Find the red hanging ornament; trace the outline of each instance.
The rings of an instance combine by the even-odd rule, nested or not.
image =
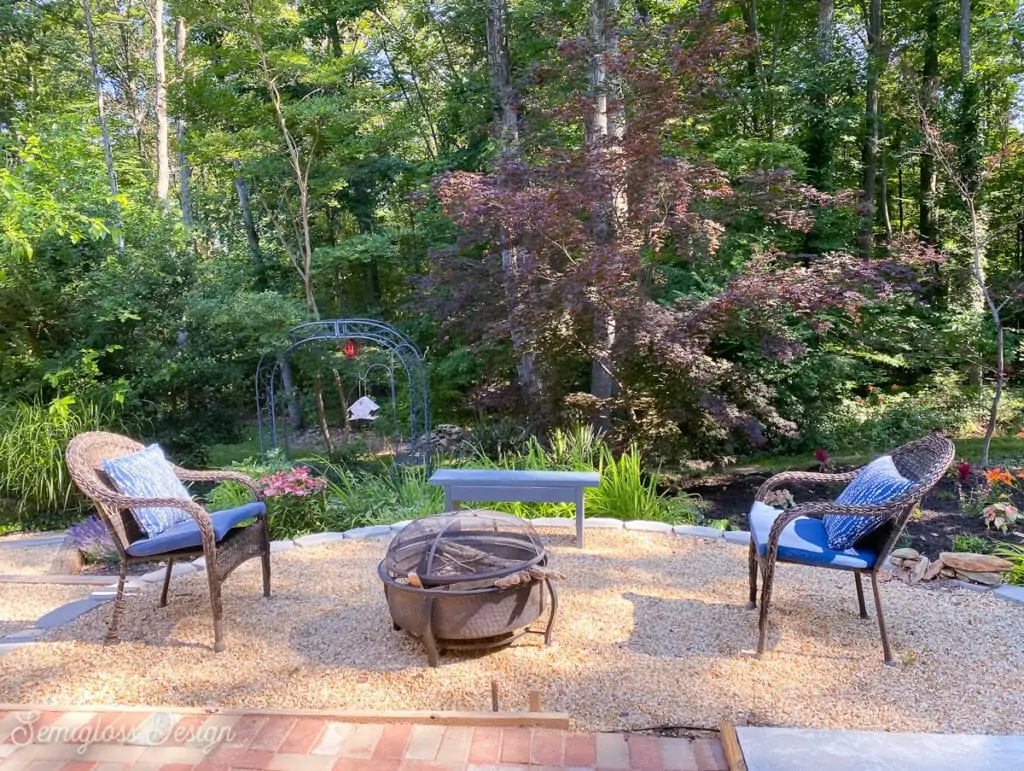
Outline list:
[[[357,340],[351,339],[347,339],[344,344],[343,349],[344,355],[349,359],[357,357],[361,352],[361,345]]]

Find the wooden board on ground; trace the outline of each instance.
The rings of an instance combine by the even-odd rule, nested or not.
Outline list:
[[[747,771],[747,767],[742,752],[734,725],[730,722],[723,720],[719,722],[720,732],[720,738],[724,754],[728,765],[729,771]]]
[[[242,715],[253,714],[289,717],[309,717],[344,723],[405,723],[453,726],[504,727],[531,727],[558,730],[569,730],[569,714],[557,712],[485,712],[463,711],[356,711],[334,710],[270,709],[199,708],[165,705],[157,706],[103,706],[99,705],[77,706],[0,704],[0,711],[9,713],[54,711],[77,712],[168,712],[183,715]]]

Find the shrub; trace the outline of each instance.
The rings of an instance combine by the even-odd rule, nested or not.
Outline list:
[[[105,404],[84,401],[68,396],[45,404],[40,400],[0,407],[0,498],[15,499],[15,514],[23,527],[31,528],[48,522],[46,515],[56,513],[73,515],[89,504],[71,480],[63,455],[68,442],[79,433],[92,430],[119,429],[121,424],[120,410],[116,403]]]
[[[958,535],[953,537],[952,542],[952,548],[954,552],[984,553],[988,553],[992,551],[991,543],[986,539],[979,536],[971,535]]]
[[[444,493],[442,487],[427,485],[427,475],[422,467],[396,467],[382,469],[382,473],[355,472],[343,467],[333,466],[328,474],[327,522],[331,530],[344,530],[354,527],[387,524],[437,513],[443,510]]]
[[[67,532],[73,539],[84,560],[88,563],[114,563],[118,561],[118,555],[107,528],[98,515],[94,513],[84,520],[69,527]]]
[[[268,527],[271,539],[286,539],[325,529],[326,497],[327,480],[321,477],[313,476],[306,467],[299,467],[286,471],[280,471],[261,478],[259,482],[266,497]]]

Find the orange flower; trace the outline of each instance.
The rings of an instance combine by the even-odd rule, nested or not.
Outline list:
[[[1016,435],[1016,437],[1020,438],[1024,438],[1024,428],[1022,428]]]
[[[1013,484],[1013,478],[1009,472],[1000,468],[997,468],[986,471],[986,480],[989,485],[998,482],[1009,486]]]

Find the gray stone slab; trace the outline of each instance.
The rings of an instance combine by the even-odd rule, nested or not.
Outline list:
[[[747,546],[750,542],[750,533],[747,531],[723,531],[723,538],[728,542]]]
[[[95,602],[103,602],[115,599],[117,591],[116,586],[112,587],[106,587],[95,591],[90,594],[88,599],[89,599]]]
[[[664,522],[641,520],[624,521],[624,529],[629,530],[668,533],[672,532],[673,528],[671,524]]]
[[[736,729],[748,771],[804,771],[808,769],[826,769],[830,771],[998,771],[1021,768],[1024,755],[1024,736],[1001,736],[950,734],[927,734],[742,727]]]
[[[345,531],[344,536],[347,539],[365,539],[385,536],[389,536],[391,532],[391,525],[379,525],[377,526],[367,526],[355,528]]]
[[[276,540],[269,543],[271,554],[282,552],[296,547],[295,541],[289,540]]]
[[[332,543],[343,540],[345,536],[342,532],[326,532],[324,533],[319,533],[303,536],[294,540],[294,544],[299,547],[309,547]]]
[[[402,530],[403,529],[410,524],[414,520],[405,520],[393,523],[392,522],[391,529],[394,531]]]
[[[31,645],[31,642],[26,642],[6,643],[0,642],[0,656],[11,653],[27,645]]]
[[[575,529],[575,518],[547,517],[541,517],[539,518],[533,518],[528,520],[531,525],[535,527],[564,528]]]
[[[948,584],[954,588],[958,588],[976,592],[985,592],[992,591],[992,587],[985,585],[958,579],[951,579]]]
[[[1024,586],[1001,585],[994,590],[994,594],[1002,599],[1024,606]]]
[[[200,569],[205,568],[205,561],[201,567],[189,562],[175,562],[171,570],[172,578],[185,574],[193,572]],[[154,570],[146,573],[139,577],[140,581],[148,583],[162,583],[166,573],[166,566],[162,566]]]
[[[65,533],[59,535],[43,536],[21,539],[0,539],[0,549],[11,548],[19,548],[51,546],[63,543],[66,537]]]
[[[624,526],[623,521],[612,518],[586,518],[584,521],[585,528],[610,529],[623,529]]]
[[[98,607],[101,604],[89,598],[74,601],[57,608],[41,617],[37,620],[35,626],[40,629],[48,629],[62,625]]]
[[[0,644],[24,643],[36,641],[46,633],[47,629],[35,628],[23,629],[0,638]]]
[[[678,525],[673,528],[673,532],[677,535],[684,536],[695,536],[709,538],[722,538],[725,531],[719,529],[704,526],[688,525]]]

